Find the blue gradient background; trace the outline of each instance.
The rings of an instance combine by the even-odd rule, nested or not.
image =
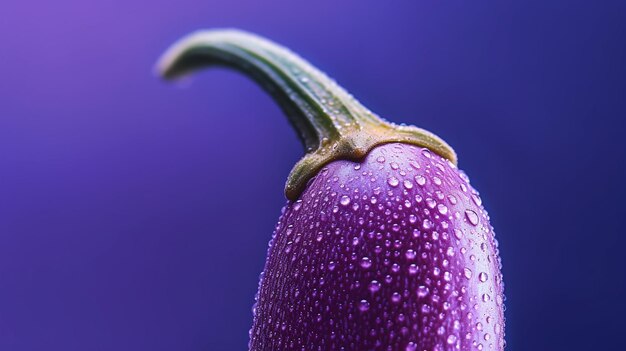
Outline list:
[[[297,139],[273,101],[249,80],[231,71],[213,70],[201,73],[190,88],[172,87],[156,79],[150,70],[157,57],[173,41],[194,29],[229,26],[255,31],[288,46],[331,75],[369,107],[392,121],[416,124],[439,134],[458,150],[461,165],[483,196],[500,240],[506,284],[508,350],[624,350],[626,276],[624,272],[625,152],[626,2],[558,1],[313,1],[224,1],[190,0],[34,1],[2,0],[0,8],[0,350],[245,350],[252,318],[251,307],[273,227],[284,202],[283,185],[290,168],[303,153]]]

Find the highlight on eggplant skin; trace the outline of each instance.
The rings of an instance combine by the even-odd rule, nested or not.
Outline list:
[[[361,164],[339,160],[328,165],[313,179],[298,201],[287,203],[272,239],[254,310],[254,325],[250,332],[250,350],[405,350],[409,351],[478,350],[502,350],[504,345],[503,286],[496,238],[478,192],[470,186],[468,177],[446,160],[426,149],[404,144],[385,144],[374,149]]]
[[[326,75],[284,47],[256,35],[236,30],[211,30],[193,33],[174,44],[163,56],[158,65],[159,72],[168,79],[202,68],[219,65],[239,70],[259,83],[280,105],[303,143],[305,154],[290,173],[284,190],[288,200],[272,237],[254,306],[249,345],[250,351],[317,350],[453,351],[458,350],[503,350],[505,345],[503,284],[497,240],[478,192],[470,185],[468,176],[458,169],[456,153],[444,140],[424,129],[389,122],[372,113]],[[255,155],[252,144],[249,155]]]

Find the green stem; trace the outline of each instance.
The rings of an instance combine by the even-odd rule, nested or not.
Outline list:
[[[413,126],[399,126],[384,120],[372,113],[326,75],[287,49],[256,35],[236,30],[209,30],[191,34],[173,45],[161,58],[157,67],[160,74],[169,80],[203,67],[218,65],[230,67],[243,72],[261,85],[281,107],[298,133],[306,149],[306,154],[293,168],[286,183],[285,194],[291,200],[297,199],[309,180],[326,164],[334,160],[343,159],[359,161],[375,146],[386,143],[399,142],[425,147],[456,164],[456,155],[452,148],[434,134]]]

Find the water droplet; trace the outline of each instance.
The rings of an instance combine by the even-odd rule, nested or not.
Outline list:
[[[437,208],[440,214],[445,215],[447,214],[448,210],[448,209],[445,205],[441,204],[439,204],[438,203]]]
[[[437,185],[441,185],[442,183],[441,179],[438,177],[433,177],[433,182]]]
[[[380,163],[384,163],[385,162],[385,158],[382,156],[380,156],[375,160]]]
[[[406,189],[412,189],[413,187],[413,183],[409,180],[404,180],[403,184]]]
[[[482,283],[483,282],[487,281],[488,277],[487,273],[483,272],[482,272],[480,273],[479,274],[479,279]]]
[[[410,260],[413,260],[416,256],[416,252],[412,249],[408,249],[405,254],[406,258]]]
[[[448,195],[448,199],[451,204],[453,205],[457,204],[457,198],[453,195]]]
[[[363,312],[369,310],[370,306],[369,302],[366,300],[361,300],[359,303],[359,310]]]
[[[371,259],[367,257],[363,257],[360,263],[361,267],[366,269],[370,268],[372,264]]]
[[[466,210],[465,213],[465,215],[467,219],[471,224],[475,226],[478,224],[479,220],[479,218],[477,214],[472,210]]]
[[[449,335],[447,339],[447,343],[450,345],[454,344],[456,342],[457,338],[454,334],[450,334],[452,335]]]
[[[298,200],[298,201],[294,203],[293,208],[296,212],[297,211],[301,208],[302,204],[302,200]]]
[[[372,280],[369,285],[369,289],[371,292],[375,292],[379,291],[381,287],[381,283],[376,280]]]
[[[387,182],[391,187],[395,187],[398,186],[399,182],[399,180],[398,179],[394,177],[390,177]]]
[[[408,343],[405,349],[405,351],[416,351],[418,346],[416,343],[411,341],[411,342]]]
[[[498,323],[496,323],[494,327],[495,334],[498,335],[501,333],[501,325]]]
[[[392,302],[397,303],[401,300],[401,297],[400,293],[396,292],[394,292],[391,297]]]
[[[396,162],[392,162],[391,161],[390,166],[393,170],[397,170],[399,167],[399,166]]]
[[[482,295],[482,298],[483,302],[488,302],[490,300],[490,296],[489,295],[485,293],[485,294]]]
[[[466,267],[464,269],[464,276],[468,279],[470,279],[472,276],[472,270],[470,268]]]
[[[480,197],[476,194],[472,194],[472,199],[477,206],[481,206],[482,205],[482,201]]]
[[[431,198],[426,198],[426,200],[425,200],[428,207],[432,209],[433,208],[437,205],[436,201]]]
[[[457,239],[460,240],[463,238],[463,234],[461,230],[455,228],[454,230],[454,234]]]
[[[429,289],[425,286],[419,286],[417,290],[417,296],[420,297],[424,297],[428,295],[429,291]]]
[[[425,149],[422,149],[422,155],[428,158],[431,158],[431,154],[429,150]]]
[[[349,202],[351,201],[349,197],[345,195],[341,197],[340,201],[341,205],[346,206],[351,203]]]
[[[391,268],[392,270],[392,272],[397,273],[400,269],[400,265],[396,263],[394,263]]]
[[[454,320],[453,323],[453,327],[455,330],[459,330],[461,327],[461,322],[460,324],[459,320]]]
[[[433,222],[428,219],[424,219],[422,223],[422,225],[423,229],[427,230],[432,228],[433,226]]]
[[[337,264],[333,261],[330,261],[328,264],[328,268],[331,272],[332,271],[335,269],[336,265]]]
[[[416,175],[414,178],[417,184],[421,186],[424,186],[426,182],[426,178],[424,176],[420,175]]]

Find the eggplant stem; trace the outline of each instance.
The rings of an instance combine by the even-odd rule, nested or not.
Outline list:
[[[157,72],[166,79],[174,79],[202,68],[213,66],[225,66],[240,71],[254,80],[274,98],[286,115],[299,136],[306,150],[306,154],[292,169],[285,186],[285,194],[289,200],[296,200],[309,182],[325,164],[340,159],[358,161],[364,158],[371,149],[382,144],[396,142],[425,147],[456,164],[457,160],[454,150],[443,140],[430,132],[413,126],[397,125],[380,118],[362,105],[334,81],[306,61],[282,46],[254,34],[232,29],[197,31],[183,38],[170,47],[157,63]]]

